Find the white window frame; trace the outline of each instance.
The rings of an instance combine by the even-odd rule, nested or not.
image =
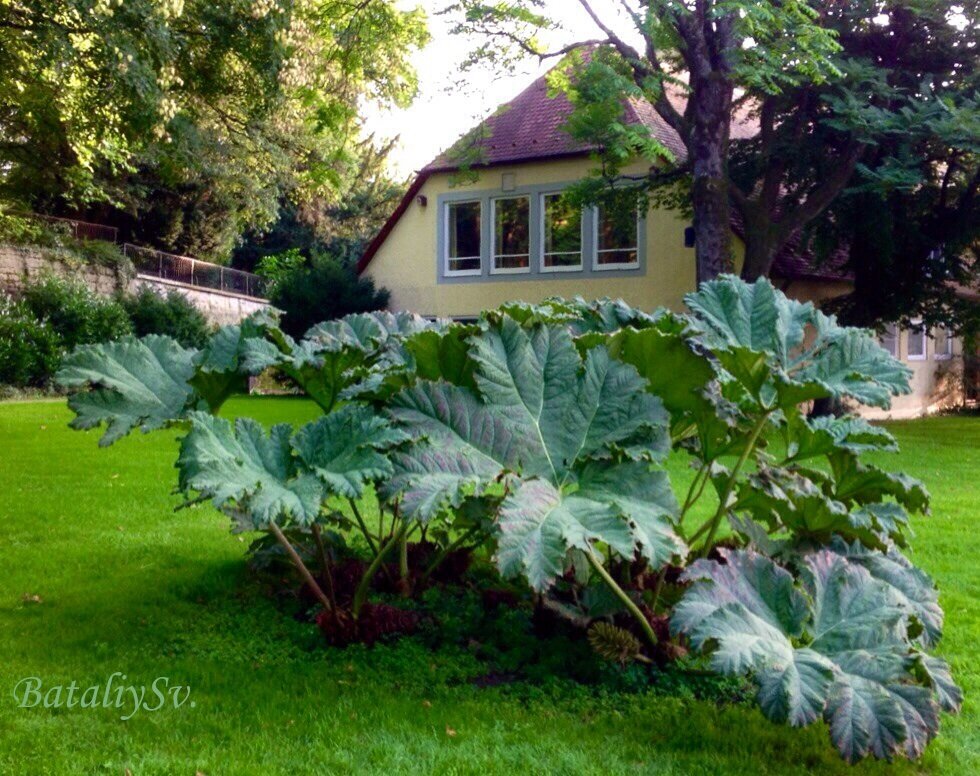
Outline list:
[[[598,230],[600,218],[600,209],[597,205],[591,208],[593,236],[592,267],[593,271],[625,270],[638,269],[640,265],[640,247],[642,239],[641,231],[643,221],[638,207],[635,217],[636,224],[635,229],[635,238],[634,251],[637,258],[632,262],[620,262],[608,264],[599,264],[599,254],[627,250],[622,248],[600,250],[598,243]]]
[[[490,275],[505,275],[530,274],[533,257],[533,244],[531,234],[533,198],[528,194],[518,194],[516,195],[490,197],[490,244],[489,267]],[[517,200],[524,199],[528,204],[528,241],[527,266],[518,268],[496,268],[496,262],[497,255],[496,248],[497,231],[496,226],[496,202],[503,200]],[[498,254],[502,258],[511,258],[521,256],[525,254]]]
[[[453,277],[479,276],[483,274],[483,247],[484,243],[483,234],[484,225],[483,212],[483,201],[479,198],[449,201],[444,202],[444,233],[443,237],[444,247],[443,264],[445,277]],[[450,236],[451,223],[450,210],[454,206],[476,203],[480,208],[479,213],[480,243],[481,249],[479,254],[475,256],[469,256],[449,257],[451,243]],[[479,267],[475,269],[454,270],[450,269],[450,259],[457,261],[475,259],[479,260]]]
[[[938,348],[934,346],[934,352],[933,356],[934,360],[943,361],[952,359],[953,355],[953,337],[949,329],[945,326],[938,326],[937,329],[942,329],[946,335],[946,348],[944,352],[940,352]]]
[[[901,331],[897,324],[890,324],[885,327],[885,330],[878,339],[879,345],[894,358],[898,359],[900,356],[900,338]],[[883,339],[890,330],[894,346],[893,351],[885,346]]]
[[[926,328],[921,326],[921,321],[912,321],[912,327],[907,330],[906,357],[908,361],[925,361],[928,357],[928,338]],[[913,354],[911,347],[911,338],[917,334],[922,337],[922,354]]]
[[[585,267],[585,248],[586,212],[583,208],[580,217],[580,248],[578,252],[580,259],[578,266],[554,266],[550,267],[545,264],[546,250],[546,220],[547,216],[546,197],[562,196],[563,191],[560,189],[552,191],[540,192],[538,196],[538,214],[539,237],[538,245],[539,249],[539,273],[556,273],[583,272]],[[546,255],[569,255],[574,252],[553,252]]]

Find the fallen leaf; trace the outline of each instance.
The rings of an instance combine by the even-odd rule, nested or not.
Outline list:
[[[36,594],[24,594],[21,600],[25,603],[29,603],[40,604],[44,602],[40,595]]]
[[[432,703],[428,700],[423,700],[422,702],[422,706],[426,708],[430,708],[432,707]]]
[[[450,737],[456,737],[457,735],[457,731],[453,728],[449,726],[446,726],[446,735]]]

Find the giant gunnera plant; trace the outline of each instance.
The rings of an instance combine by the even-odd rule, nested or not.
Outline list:
[[[918,757],[938,730],[940,710],[958,711],[962,697],[944,660],[930,653],[941,639],[943,618],[935,586],[905,555],[912,514],[928,514],[929,495],[920,482],[862,460],[864,454],[897,450],[890,433],[855,416],[810,418],[806,409],[818,398],[887,408],[892,396],[908,391],[909,372],[863,330],[843,327],[810,304],[789,300],[764,279],[752,284],[724,275],[685,297],[688,313],[642,312],[618,301],[550,300],[540,305],[508,304],[467,325],[385,313],[355,315],[316,326],[299,342],[283,334],[268,314],[220,330],[200,352],[156,336],[80,348],[67,361],[58,378],[70,389],[75,428],[106,426],[105,445],[138,428],[182,427],[178,484],[190,503],[209,500],[231,517],[235,530],[263,531],[281,547],[320,606],[319,622],[334,644],[398,630],[398,611],[375,595],[386,574],[404,596],[416,595],[454,552],[484,548],[499,576],[525,582],[536,602],[568,618],[601,656],[621,662],[638,661],[652,671],[683,654],[718,673],[748,677],[756,685],[759,708],[773,721],[801,727],[825,719],[834,745],[850,763],[865,757]],[[321,407],[322,417],[297,429],[217,417],[221,404],[266,369],[274,369]],[[355,542],[369,553],[352,592],[338,593],[337,548]],[[380,503],[380,520],[366,520],[363,499],[370,492]],[[295,545],[300,534],[313,537],[315,563]],[[690,464],[689,474],[671,479],[667,461]],[[425,537],[428,554],[411,551],[415,537]]]

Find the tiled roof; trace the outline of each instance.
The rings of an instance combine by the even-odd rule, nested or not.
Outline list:
[[[573,139],[563,128],[574,107],[564,93],[550,95],[546,75],[542,75],[511,101],[502,106],[483,122],[423,168],[423,172],[438,172],[457,169],[465,158],[473,166],[489,166],[525,161],[581,155],[597,150],[597,146]],[[630,99],[625,106],[625,121],[630,124],[641,123],[649,127],[652,135],[658,139],[680,160],[686,159],[686,149],[676,131],[669,127],[650,104],[642,100]]]

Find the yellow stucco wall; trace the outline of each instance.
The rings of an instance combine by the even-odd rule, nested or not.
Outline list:
[[[647,310],[662,306],[681,308],[683,295],[695,287],[694,249],[684,247],[684,228],[690,223],[672,211],[650,210],[646,222],[646,271],[632,276],[608,277],[586,277],[572,273],[560,274],[544,279],[494,279],[473,283],[437,283],[437,197],[446,192],[500,190],[503,174],[514,174],[517,187],[573,181],[584,177],[593,165],[587,158],[494,167],[479,171],[478,180],[451,188],[451,175],[443,173],[430,176],[419,193],[428,199],[424,207],[413,201],[363,273],[391,291],[391,309],[412,311],[423,315],[470,316],[508,301],[521,300],[534,303],[551,296],[615,297]],[[631,172],[643,172],[647,166],[637,165]]]

